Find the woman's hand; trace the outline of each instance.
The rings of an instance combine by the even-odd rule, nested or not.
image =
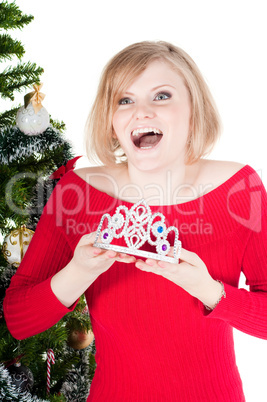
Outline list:
[[[171,281],[182,288],[190,294],[198,299],[203,303],[212,309],[220,297],[222,292],[222,285],[211,277],[205,264],[198,255],[192,252],[182,249],[179,264],[176,264],[150,259],[145,260],[147,261],[137,260],[135,266],[141,270],[159,275]],[[168,255],[172,256],[172,249]]]
[[[69,307],[78,299],[99,276],[110,268],[116,260],[117,261],[128,263],[132,263],[136,261],[135,257],[115,252],[111,250],[106,251],[92,246],[95,240],[96,234],[94,231],[93,233],[83,236],[80,240],[75,249],[72,260],[51,279],[51,289],[60,302],[67,307]]]
[[[97,277],[101,274],[109,269],[113,264],[116,261],[127,263],[132,263],[136,261],[136,258],[132,256],[126,254],[118,253],[112,250],[104,250],[93,246],[96,236],[96,231],[82,237],[81,238],[75,249],[72,261],[76,266],[78,270],[84,271],[85,276],[89,274]]]

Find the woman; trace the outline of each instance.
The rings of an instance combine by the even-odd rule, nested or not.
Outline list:
[[[11,333],[18,338],[28,337],[44,330],[56,323],[64,314],[73,309],[79,296],[85,292],[95,336],[97,366],[88,401],[230,401],[237,402],[245,400],[235,358],[233,342],[233,327],[260,338],[267,338],[267,313],[266,192],[256,172],[247,165],[202,159],[218,139],[220,123],[214,102],[205,82],[192,59],[182,50],[166,42],[141,42],[124,49],[109,62],[104,71],[88,125],[88,154],[101,161],[102,165],[67,173],[57,185],[45,208],[29,248],[12,282],[5,299],[5,317]],[[144,259],[94,247],[95,232],[103,213],[113,214],[119,205],[130,207],[141,199],[145,199],[152,212],[160,212],[165,215],[167,223],[178,227],[182,244],[180,263],[171,263],[150,258]],[[237,289],[241,271],[245,273],[250,290]]]

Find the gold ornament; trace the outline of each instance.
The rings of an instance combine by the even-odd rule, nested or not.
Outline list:
[[[68,338],[67,342],[68,346],[69,346],[76,350],[80,350],[85,348],[90,345],[94,338],[94,334],[90,329],[88,332],[84,331],[72,330],[69,335]]]
[[[26,252],[33,235],[35,233],[24,225],[20,228],[14,229],[4,240],[2,249],[5,259],[11,264],[17,267],[19,266]]]
[[[40,92],[41,89],[43,85],[43,83],[40,83],[40,85],[36,84],[33,85],[33,89],[35,90],[29,93],[24,96],[24,108],[26,109],[30,103],[32,103],[35,113],[37,114],[39,110],[43,107],[41,102],[44,100],[45,96],[44,94]]]

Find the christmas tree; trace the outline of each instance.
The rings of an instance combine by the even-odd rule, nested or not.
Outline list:
[[[21,42],[11,37],[7,30],[21,29],[32,21],[34,17],[30,15],[24,15],[19,9],[14,2],[9,4],[6,0],[0,3],[0,62],[11,61],[15,57],[20,61],[17,65],[7,66],[0,74],[0,91],[2,99],[8,99],[14,101],[14,92],[18,91],[20,92],[39,81],[39,76],[43,73],[43,69],[41,67],[37,67],[35,63],[25,62],[20,62],[25,52],[24,48]],[[16,107],[0,113],[0,127],[4,127],[8,125],[13,124],[18,108]]]
[[[70,143],[64,137],[64,123],[53,120],[48,116],[40,101],[44,98],[40,92],[39,78],[44,70],[33,63],[21,61],[24,51],[23,45],[9,35],[6,31],[21,28],[32,21],[33,17],[22,13],[14,2],[10,3],[6,1],[0,3],[0,61],[5,62],[17,57],[20,61],[16,66],[5,66],[0,75],[0,94],[2,99],[8,99],[13,102],[16,94],[34,85],[34,91],[26,97],[24,106],[14,107],[4,110],[1,106],[0,119],[0,237],[3,253],[0,253],[0,401],[7,401],[86,401],[95,367],[93,335],[85,299],[81,298],[74,312],[67,315],[53,327],[43,333],[21,341],[14,339],[9,332],[6,325],[2,307],[5,292],[25,253],[44,207],[55,185],[66,170],[73,168],[74,161]],[[34,127],[29,119],[26,126],[19,121],[20,112],[38,123]],[[40,119],[43,126],[39,129]]]

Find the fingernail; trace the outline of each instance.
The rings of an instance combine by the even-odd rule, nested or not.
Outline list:
[[[108,257],[110,258],[114,258],[116,256],[116,252],[112,251],[109,251],[107,254]]]

